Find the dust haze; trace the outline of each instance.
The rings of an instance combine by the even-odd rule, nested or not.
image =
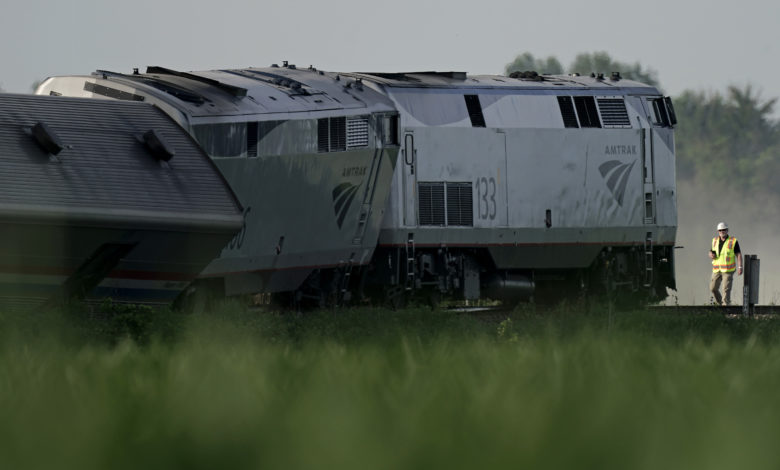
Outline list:
[[[678,222],[677,245],[683,247],[675,250],[675,263],[678,292],[671,291],[667,304],[698,305],[710,303],[709,283],[711,275],[711,261],[707,255],[712,238],[716,235],[715,227],[721,221],[728,224],[730,235],[737,237],[743,255],[756,254],[760,260],[759,304],[780,304],[780,277],[776,267],[780,265],[780,236],[780,213],[778,196],[758,193],[746,194],[728,186],[714,187],[697,182],[678,180]],[[736,275],[732,292],[732,303],[742,305],[743,276]]]

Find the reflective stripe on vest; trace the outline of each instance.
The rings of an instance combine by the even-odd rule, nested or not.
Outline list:
[[[736,257],[734,251],[734,247],[737,241],[735,237],[729,237],[723,246],[723,248],[720,253],[718,253],[719,243],[719,237],[714,237],[712,243],[712,249],[716,254],[716,258],[712,260],[713,272],[732,272],[736,270]]]

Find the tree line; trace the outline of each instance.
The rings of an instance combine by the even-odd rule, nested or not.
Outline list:
[[[672,98],[678,120],[675,132],[678,180],[696,182],[706,187],[727,188],[732,196],[757,192],[780,198],[780,185],[773,184],[774,176],[780,173],[780,123],[773,117],[777,98],[765,99],[750,83],[742,86],[730,86],[723,92],[707,92],[688,90]],[[623,77],[643,82],[661,88],[657,72],[638,63],[626,63],[615,60],[606,52],[579,53],[567,69],[555,57],[537,58],[526,52],[518,56],[504,68],[507,75],[516,71],[533,71],[556,74],[577,72],[583,74],[620,72]]]

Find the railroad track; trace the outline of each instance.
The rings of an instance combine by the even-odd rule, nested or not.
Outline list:
[[[675,305],[673,306],[648,306],[647,308],[650,312],[679,314],[684,315],[707,314],[720,314],[729,317],[740,317],[744,316],[743,309],[740,305],[724,307],[708,305]],[[494,307],[460,307],[447,309],[454,313],[471,316],[482,320],[498,322],[502,321],[511,315],[513,309],[501,306]],[[753,315],[756,317],[763,317],[780,315],[780,305],[758,305],[754,307]]]
[[[692,314],[708,314],[719,313],[730,316],[740,316],[744,315],[742,306],[740,305],[723,307],[719,306],[703,305],[677,305],[673,306],[651,306],[647,308],[651,311],[669,313]],[[757,316],[776,315],[780,314],[780,305],[755,305],[753,314]]]

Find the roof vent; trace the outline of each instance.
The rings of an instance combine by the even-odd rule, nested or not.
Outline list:
[[[610,79],[613,81],[618,81],[622,79],[620,72],[612,72],[611,75]]]
[[[517,71],[510,73],[509,77],[512,78],[525,80],[538,81],[544,81],[543,77],[535,71],[525,71],[523,72]]]
[[[289,64],[288,61],[284,60],[286,61],[283,61],[283,67],[287,68]]]
[[[600,80],[604,80],[604,74],[602,73],[598,73],[596,77],[596,79],[602,81]]]
[[[62,150],[65,147],[58,136],[46,125],[42,122],[37,122],[30,130],[33,137],[42,149],[52,155],[58,155]]]
[[[279,68],[279,65],[274,63],[274,64],[271,65],[271,68]]]
[[[170,146],[162,136],[154,130],[149,130],[143,134],[143,140],[145,145],[149,151],[157,160],[161,160],[166,162],[171,160],[175,153],[174,149]]]

